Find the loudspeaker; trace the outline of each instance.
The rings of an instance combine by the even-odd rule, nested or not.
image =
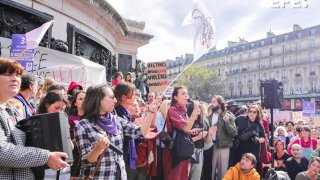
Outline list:
[[[18,122],[17,127],[26,133],[26,146],[38,147],[39,148],[46,149],[52,152],[57,151],[68,153],[68,157],[65,161],[68,163],[73,163],[73,158],[71,140],[69,129],[69,125],[67,115],[63,112],[57,112],[55,113],[48,113],[36,115],[30,117],[26,119],[22,120]]]
[[[281,109],[283,104],[283,86],[282,82],[278,82],[277,80],[271,79],[272,80],[262,81],[261,84],[261,105],[266,108],[272,108]]]

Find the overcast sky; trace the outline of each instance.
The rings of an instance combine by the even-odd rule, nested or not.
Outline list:
[[[320,24],[320,0],[223,0],[202,0],[203,4],[208,8],[215,20],[216,25],[217,43],[217,49],[224,49],[227,45],[227,41],[238,41],[239,37],[244,38],[249,42],[265,38],[266,32],[272,30],[276,35],[292,31],[293,24],[298,24],[303,28],[314,26]],[[181,25],[187,13],[192,9],[193,5],[192,0],[107,0],[122,16],[128,18],[139,21],[143,21],[146,23],[144,32],[154,36],[150,43],[138,49],[138,58],[147,62],[154,61],[163,61],[169,59],[173,59],[186,53],[193,53],[193,42],[195,30],[192,26],[181,27]],[[293,8],[291,4],[286,4],[285,8],[272,8],[272,1],[279,1],[280,3],[284,1],[290,2],[301,1],[301,8]],[[305,8],[306,4],[309,7]]]

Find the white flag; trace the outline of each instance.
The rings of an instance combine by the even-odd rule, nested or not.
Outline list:
[[[36,49],[38,46],[41,40],[48,29],[53,25],[54,21],[55,20],[51,20],[51,21],[45,23],[41,26],[33,30],[26,33],[26,40],[27,48],[25,49]]]
[[[208,53],[210,49],[214,47],[216,44],[216,32],[215,23],[213,18],[208,10],[200,0],[198,0],[194,5],[193,9],[188,13],[184,20],[182,24],[182,26],[193,24],[196,28],[196,32],[194,40],[194,57],[193,61],[195,61],[199,59],[202,55]]]

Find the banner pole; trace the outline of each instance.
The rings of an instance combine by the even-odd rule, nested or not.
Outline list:
[[[27,48],[25,49],[19,54],[17,58],[15,58],[15,61],[18,61],[20,57],[22,57],[27,50]]]
[[[185,70],[189,68],[195,61],[191,62],[188,66],[187,64],[186,68],[183,69],[170,83],[165,89],[162,93],[163,95],[173,83],[176,79],[177,81],[177,79],[181,74],[185,72]]]

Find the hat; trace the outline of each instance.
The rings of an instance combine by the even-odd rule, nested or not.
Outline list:
[[[36,76],[37,80],[39,84],[44,84],[45,81],[43,77],[39,76]]]
[[[80,90],[83,90],[83,87],[78,83],[74,81],[72,81],[69,86],[67,92],[69,95],[75,87],[79,86]]]
[[[230,100],[228,101],[227,102],[227,106],[238,106],[234,100]]]

